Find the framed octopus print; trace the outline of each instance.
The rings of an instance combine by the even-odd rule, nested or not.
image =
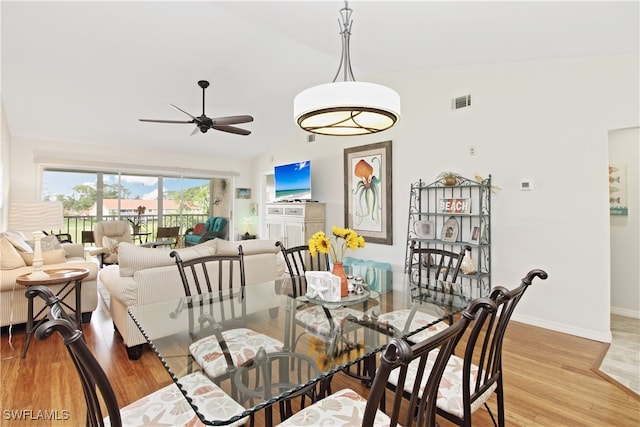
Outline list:
[[[392,169],[392,158],[391,141],[382,142],[344,149],[344,179],[345,185],[344,196],[345,226],[354,230],[364,237],[366,242],[392,245],[393,241],[392,216],[392,187],[391,183]]]

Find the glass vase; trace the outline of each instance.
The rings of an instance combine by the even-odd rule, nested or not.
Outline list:
[[[333,267],[332,274],[340,277],[341,283],[341,297],[345,297],[348,296],[348,282],[346,273],[342,262],[334,262]]]

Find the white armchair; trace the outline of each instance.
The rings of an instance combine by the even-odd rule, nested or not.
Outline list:
[[[94,239],[96,244],[99,248],[91,251],[90,254],[99,257],[100,261],[100,268],[105,265],[118,263],[118,245],[122,242],[132,243],[132,238],[129,223],[125,221],[103,221],[97,223],[94,229]]]

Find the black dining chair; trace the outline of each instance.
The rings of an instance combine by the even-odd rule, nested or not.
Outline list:
[[[437,248],[427,247],[419,247],[413,239],[410,246],[410,262],[408,266],[408,274],[412,283],[424,289],[425,292],[436,291],[442,289],[438,282],[456,283],[464,257],[472,248],[466,244],[458,253]],[[383,313],[378,316],[377,320],[382,323],[387,323],[395,328],[411,342],[419,342],[447,326],[438,320],[446,316],[450,324],[454,321],[452,316],[446,313],[441,305],[429,303],[428,299],[416,298],[410,308]],[[411,336],[407,335],[412,331],[416,331]]]
[[[435,289],[440,289],[445,292],[453,293],[453,284],[455,284],[461,268],[463,260],[467,252],[471,252],[471,246],[467,245],[462,246],[459,252],[455,252],[435,247],[423,247],[415,240],[411,240],[409,253],[408,272],[413,283]]]
[[[266,402],[283,393],[288,393],[288,397],[279,401],[280,422],[294,415],[292,401],[298,399],[298,408],[304,408],[307,404],[307,399],[312,403],[317,401],[319,395],[316,383],[301,387],[302,384],[308,383],[310,379],[320,376],[321,372],[315,359],[307,355],[288,351],[268,353],[261,348],[252,363],[238,367],[234,375],[234,381],[239,390],[240,402],[247,407],[251,407],[262,402]],[[273,426],[273,410],[272,405],[268,405],[264,408],[265,416],[265,427]],[[295,388],[299,388],[296,392],[291,392]]]
[[[283,255],[288,270],[292,275],[301,276],[307,271],[330,271],[330,264],[328,254],[321,253],[317,253],[316,256],[311,256],[308,244],[287,248],[285,246],[282,242],[279,241],[275,243],[280,249]]]
[[[290,348],[294,351],[300,339],[308,332],[324,341],[329,341],[334,337],[336,326],[344,323],[344,319],[349,316],[360,317],[361,312],[347,307],[336,307],[329,310],[317,304],[300,304],[294,314],[295,324],[301,326],[304,331],[296,337],[294,332]],[[294,298],[305,295],[307,291],[306,286],[306,281],[300,279],[308,271],[329,271],[329,255],[321,253],[311,256],[308,245],[288,248],[279,241],[275,243],[280,249],[285,261],[291,280],[291,291]]]
[[[494,287],[488,298],[496,303],[497,310],[484,318],[476,318],[461,356],[452,355],[446,366],[438,393],[437,413],[460,426],[472,426],[472,413],[482,406],[487,409],[495,425],[504,426],[505,422],[503,394],[502,351],[504,335],[513,312],[526,290],[536,277],[545,280],[548,274],[540,269],[529,271],[518,287],[510,291],[500,286]],[[395,374],[389,377],[389,389],[396,390],[404,387],[406,399],[416,399],[414,383],[420,383],[422,373],[411,371],[402,385]],[[494,392],[496,394],[498,418],[497,423],[487,403]],[[419,392],[418,397],[423,398],[430,395]]]
[[[216,382],[231,378],[237,366],[249,363],[262,347],[267,352],[281,352],[284,346],[282,342],[246,327],[246,303],[244,257],[241,245],[236,255],[212,255],[183,260],[177,251],[171,251],[170,256],[174,258],[180,275],[186,297],[190,297],[187,305],[189,309],[189,329],[192,341],[189,347],[189,372],[191,372],[192,360],[195,360],[208,376]],[[232,380],[232,395],[236,396],[234,384]]]
[[[42,297],[48,307],[48,319],[37,328],[35,333],[36,339],[43,340],[57,333],[61,336],[78,374],[87,408],[85,425],[89,427],[106,426],[118,427],[136,425],[204,426],[193,409],[189,406],[183,393],[187,393],[195,399],[193,403],[208,419],[230,419],[236,416],[237,420],[228,425],[237,426],[244,425],[248,418],[239,416],[245,409],[199,371],[181,378],[179,382],[183,390],[173,383],[120,409],[114,392],[106,374],[87,346],[82,332],[64,310],[58,299],[48,287],[38,285],[29,287],[25,293],[26,298]],[[212,398],[216,400],[216,405],[210,405]]]
[[[286,427],[305,425],[318,425],[389,426],[402,425],[407,427],[416,426],[436,426],[436,403],[441,376],[457,342],[465,331],[469,323],[475,318],[486,317],[495,310],[495,303],[486,297],[472,302],[453,325],[421,342],[413,345],[399,338],[393,338],[380,357],[380,365],[376,372],[368,397],[363,397],[351,389],[343,389],[300,411],[279,425]],[[394,396],[386,398],[385,393],[389,376],[393,373],[397,375],[398,387]],[[405,384],[412,388],[412,398],[407,400],[402,398]],[[409,384],[404,381],[409,378],[409,370],[414,368],[415,381]],[[390,402],[391,408],[387,411],[386,402]],[[422,391],[423,398],[418,399],[418,394]]]

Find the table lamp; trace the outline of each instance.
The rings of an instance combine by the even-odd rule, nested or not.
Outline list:
[[[33,271],[29,276],[30,279],[45,279],[50,276],[43,271],[43,262],[41,246],[42,230],[59,230],[64,225],[63,207],[61,202],[47,201],[13,201],[10,206],[9,219],[9,229],[14,231],[29,232],[33,232],[34,244]]]

